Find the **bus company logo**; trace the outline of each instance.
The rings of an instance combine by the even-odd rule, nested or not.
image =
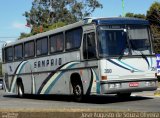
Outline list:
[[[53,59],[47,60],[49,59],[45,60],[41,60],[34,62],[34,68],[39,68],[44,67],[53,66],[62,65],[62,58],[55,58],[57,59]]]

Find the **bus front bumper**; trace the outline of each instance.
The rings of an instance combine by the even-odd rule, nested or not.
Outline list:
[[[143,91],[152,91],[156,90],[158,86],[158,82],[157,79],[152,79],[154,80],[145,80],[129,81],[116,81],[108,82],[110,81],[104,82],[106,81],[101,82],[101,93],[104,94],[109,94],[124,93],[140,92]]]

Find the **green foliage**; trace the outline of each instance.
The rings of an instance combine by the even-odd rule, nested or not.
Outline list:
[[[61,22],[57,22],[59,23],[55,23],[51,25],[47,26],[44,28],[43,27],[43,32],[47,31],[61,27],[65,26],[67,23]],[[34,30],[30,32],[32,33],[21,33],[20,37],[18,38],[21,39],[26,38],[36,34],[39,33],[41,33],[40,28],[41,27],[34,27],[36,28],[31,30]]]
[[[151,6],[147,12],[147,20],[149,20],[150,24],[153,25],[153,31],[154,35],[156,35],[160,34],[160,2],[154,2]]]
[[[95,9],[98,8],[102,8],[102,4],[101,4],[96,0],[34,0],[32,3],[32,7],[30,11],[26,11],[24,14],[24,15],[26,18],[27,24],[29,24],[31,28],[31,33],[29,34],[22,33],[20,39],[23,37],[29,36],[40,32],[48,31],[48,30],[63,26],[64,25],[68,24],[73,23],[85,17],[90,16]],[[44,28],[43,29],[43,31],[39,31],[40,27]]]
[[[160,53],[160,2],[154,2],[150,7],[148,11],[147,12],[146,17],[144,14],[140,14],[128,13],[127,12],[126,17],[132,17],[146,19],[150,22],[151,29],[153,34],[153,39],[154,37],[153,44],[155,53]]]
[[[132,17],[137,18],[146,19],[146,16],[143,14],[136,14],[128,12],[129,13],[126,13],[125,17]]]
[[[153,35],[154,39],[154,47],[155,53],[160,53],[160,2],[154,2],[151,6],[147,12],[147,17],[146,15],[148,21],[150,22]]]
[[[160,26],[160,2],[154,2],[147,12],[147,18],[150,22],[152,24]]]
[[[55,23],[51,25],[46,29],[44,30],[46,31],[58,28],[66,25],[68,23],[61,22],[57,22],[59,23]]]
[[[20,37],[18,38],[21,39],[34,35],[30,33],[29,34],[25,33],[21,33]]]

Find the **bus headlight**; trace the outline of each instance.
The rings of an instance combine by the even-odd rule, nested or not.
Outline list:
[[[116,83],[114,84],[109,84],[109,89],[116,89],[121,88],[121,84],[120,83]]]
[[[115,86],[115,88],[121,88],[121,84],[120,83],[116,83]]]
[[[147,87],[154,86],[155,86],[155,82],[153,81],[149,81],[145,83]]]
[[[109,89],[114,89],[115,88],[115,84],[109,84]]]

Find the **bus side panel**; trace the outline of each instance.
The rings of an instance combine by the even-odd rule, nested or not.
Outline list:
[[[31,87],[32,87],[31,83],[32,83],[31,79],[31,75],[27,74],[29,75],[23,75],[19,76],[22,80],[23,88],[24,86],[24,93],[27,94],[31,94],[32,92]]]
[[[4,79],[5,87],[7,92],[11,92],[12,93],[16,92],[16,84],[17,80],[16,82],[19,73],[21,73],[22,69],[21,71],[20,66],[23,65],[19,62],[15,62],[17,63],[11,63],[3,64],[2,69],[3,67]]]
[[[84,67],[84,71],[82,75],[83,80],[84,94],[90,95],[93,94],[100,94],[100,87],[99,74],[98,65],[98,61],[96,60],[92,61],[87,61],[82,63],[81,66],[83,69]]]
[[[16,92],[16,83],[17,79],[21,78],[24,88],[24,92],[30,94],[73,94],[73,91],[72,86],[70,81],[71,79],[71,75],[75,73],[79,74],[83,85],[84,93],[85,94],[95,94],[100,93],[99,91],[100,87],[98,83],[99,83],[98,72],[98,67],[97,60],[91,61],[85,61],[81,62],[80,59],[80,51],[74,51],[76,52],[71,52],[67,53],[54,55],[41,58],[32,59],[24,61],[11,63],[6,64],[4,67],[6,70],[4,71],[9,73],[7,74],[13,76],[8,76],[6,80],[6,84],[8,87],[9,92]]]
[[[55,80],[50,83],[49,84],[47,87],[46,91],[42,91],[41,94],[70,94],[70,83],[69,78],[67,74],[67,72],[58,71],[54,74],[61,75],[56,77],[53,76],[51,79],[54,78],[54,79]]]
[[[43,86],[44,82],[49,75],[51,73],[36,73],[38,74],[34,74],[32,80],[33,78],[32,85],[32,93],[35,94],[40,94],[40,92],[39,92],[41,87]],[[35,81],[35,82],[34,83],[34,81]],[[34,93],[34,91],[35,91],[35,92]]]
[[[80,63],[79,60],[79,51],[71,53],[67,54],[59,54],[47,57],[40,58],[36,58],[38,59],[32,61],[31,64],[34,68],[32,69],[34,74],[35,73],[36,73],[35,77],[36,93],[39,94],[69,94],[70,92],[70,78],[68,73],[67,75],[68,70],[72,69],[75,65]],[[69,57],[71,58],[67,60],[65,56]],[[70,61],[73,60],[75,61]],[[78,56],[75,56],[76,55]]]
[[[100,93],[99,77],[98,68],[98,61],[96,60],[92,60],[80,61],[80,52],[76,51],[78,52],[73,52],[65,53],[65,60],[68,64],[68,62],[74,63],[75,61],[75,65],[70,69],[72,70],[69,70],[69,77],[71,77],[71,75],[75,73],[79,74],[83,87],[83,90],[84,94],[89,94],[87,95]],[[68,75],[67,73],[66,75]],[[75,79],[77,79],[76,77]]]

